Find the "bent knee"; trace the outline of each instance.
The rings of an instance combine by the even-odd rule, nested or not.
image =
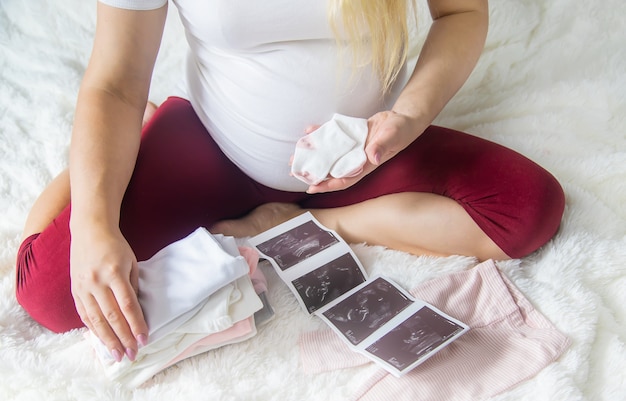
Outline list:
[[[521,258],[537,250],[548,242],[557,232],[560,226],[565,206],[565,197],[563,189],[556,179],[544,169],[526,178],[522,181],[500,189],[501,192],[486,200],[471,203],[465,207],[480,227],[502,252],[511,258]]]
[[[84,326],[77,313],[70,289],[69,262],[59,266],[58,259],[52,255],[44,255],[47,257],[38,257],[33,246],[40,234],[33,234],[25,239],[19,249],[16,264],[16,299],[25,311],[38,323],[50,330],[59,333]]]
[[[547,174],[534,182],[533,191],[529,191],[530,198],[520,207],[518,228],[519,232],[516,246],[512,247],[513,257],[520,257],[525,256],[535,251],[547,243],[557,232],[561,223],[565,206],[565,195],[561,186],[553,176],[546,172]]]

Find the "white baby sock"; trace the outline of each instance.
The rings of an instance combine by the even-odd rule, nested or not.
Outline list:
[[[332,119],[313,132],[299,139],[296,145],[291,172],[297,178],[310,185],[316,185],[325,180],[329,175],[335,178],[349,177],[358,174],[362,169],[366,161],[364,149],[368,132],[367,119],[358,118],[335,114]]]
[[[364,164],[366,163],[367,157],[364,150],[368,132],[367,119],[356,118],[338,114],[334,114],[333,118],[337,123],[342,132],[350,136],[356,143],[352,149],[335,162],[330,172],[331,177],[339,178],[355,176],[361,172]]]

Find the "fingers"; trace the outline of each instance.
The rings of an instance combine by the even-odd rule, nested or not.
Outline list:
[[[74,295],[76,309],[79,316],[81,320],[90,331],[95,332],[88,317],[88,314],[81,300]]]
[[[349,187],[351,184],[346,183],[347,179],[328,179],[316,185],[310,185],[306,192],[309,194],[312,194],[328,192],[340,190]]]
[[[307,135],[313,132],[318,129],[321,125],[310,125],[306,127],[304,132],[305,132],[306,136]]]
[[[391,111],[384,111],[376,114],[368,120],[369,134],[365,150],[369,161],[373,164],[377,166],[392,158],[411,143],[423,132],[426,127],[422,126],[418,119]]]
[[[345,189],[355,184],[376,168],[376,166],[369,163],[366,163],[361,172],[357,175],[352,177],[336,178],[330,178],[316,185],[309,186],[306,192],[309,194],[321,193],[326,192],[337,191]]]
[[[87,327],[102,341],[116,361],[120,362],[125,354],[132,362],[135,358],[139,347],[147,344],[148,328],[144,318],[142,310],[137,298],[138,276],[137,262],[130,262],[130,272],[125,274],[115,274],[109,279],[104,279],[100,277],[89,280],[84,280],[88,275],[82,274],[75,275],[73,294],[78,314]],[[107,269],[98,269],[99,274]]]
[[[137,296],[139,292],[139,287],[138,283],[139,279],[139,270],[136,262],[134,262],[130,277],[130,282],[132,289],[132,304],[127,308],[122,308],[126,317],[130,325],[132,331],[135,335],[138,345],[143,346],[147,345],[148,339],[148,333],[149,329],[145,320],[142,309],[138,301]]]
[[[397,140],[396,127],[386,123],[389,117],[383,114],[383,117],[371,119],[368,121],[370,134],[365,148],[365,152],[369,162],[376,166],[381,164],[393,156],[393,152],[388,149],[394,149],[395,141]]]
[[[117,306],[122,315],[124,324],[120,326],[124,329],[127,327],[131,330],[126,334],[130,337],[126,340],[120,337],[120,332],[116,330],[115,331],[123,344],[129,344],[134,346],[132,349],[137,352],[137,345],[143,346],[147,344],[147,340],[148,328],[140,305],[137,296],[137,269],[136,267],[131,270],[131,281],[129,282],[120,280],[112,284],[112,288],[115,298]],[[135,276],[135,281],[133,284],[133,273]]]
[[[92,295],[91,294],[81,298],[76,304],[79,314],[86,325],[105,345],[115,360],[120,362],[125,354],[133,362],[138,351],[138,345],[145,345],[147,329],[141,310],[132,287],[128,284],[121,284],[109,289],[105,288]]]
[[[373,165],[378,166],[390,159],[404,147],[400,145],[397,137],[392,129],[387,129],[383,128],[375,133],[371,141],[366,145],[365,150],[368,160]]]
[[[124,348],[112,331],[108,324],[104,324],[106,321],[103,315],[102,315],[95,299],[91,298],[86,304],[89,306],[86,308],[81,301],[77,300],[76,305],[77,311],[83,322],[92,333],[94,333],[107,348],[114,359],[119,363],[123,358],[124,353],[122,351]],[[134,356],[132,352],[128,352],[130,353],[129,359]]]
[[[132,267],[130,273],[130,284],[134,293],[134,294],[138,294],[139,287],[138,285],[139,277],[139,273],[138,266],[135,260],[132,263]]]
[[[81,318],[89,328],[100,340],[107,348],[115,360],[119,363],[122,359],[124,354],[128,355],[129,359],[134,360],[133,346],[129,337],[130,328],[126,325],[123,329],[121,319],[122,314],[116,306],[113,295],[110,293],[100,294],[97,298],[89,295],[81,299],[82,309]],[[114,330],[120,331],[119,338]],[[126,341],[127,344],[122,343]]]
[[[377,143],[373,142],[366,147],[365,152],[369,162],[377,166],[381,164],[383,159],[383,155],[386,154],[384,148]]]

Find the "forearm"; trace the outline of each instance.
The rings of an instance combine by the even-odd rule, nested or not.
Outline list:
[[[83,87],[79,94],[70,150],[70,171],[72,210],[71,229],[88,225],[105,227],[112,230],[118,226],[121,202],[135,164],[140,140],[141,120],[143,111],[136,105],[130,105],[114,94],[97,88]]]
[[[480,8],[438,15],[438,10],[432,9],[434,20],[411,77],[393,107],[393,111],[413,118],[419,126],[419,134],[428,127],[449,101],[462,86],[474,68],[483,49],[488,27],[488,12],[485,1],[484,8]]]
[[[112,231],[118,228],[121,202],[134,168],[139,147],[141,127],[153,70],[167,13],[167,7],[149,11],[133,11],[114,8],[98,2],[98,20],[92,54],[79,91],[70,150],[70,173],[72,212],[69,229],[88,227],[100,227]]]

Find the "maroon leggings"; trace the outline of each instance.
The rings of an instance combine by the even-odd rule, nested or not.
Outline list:
[[[410,146],[350,188],[339,192],[312,195],[274,190],[251,180],[224,156],[195,114],[188,101],[178,98],[169,98],[157,111],[144,130],[135,169],[122,204],[120,227],[139,260],[146,260],[164,246],[184,237],[200,226],[209,226],[219,220],[238,217],[267,202],[294,202],[305,208],[327,208],[348,205],[387,194],[410,191],[436,193],[453,199],[461,205],[487,235],[509,256],[515,258],[527,255],[547,242],[558,230],[564,206],[564,193],[555,178],[539,166],[516,152],[491,142],[460,132],[432,125]],[[41,233],[30,236],[21,245],[17,260],[17,299],[29,314],[42,325],[56,332],[63,332],[83,325],[76,311],[70,290],[69,259],[69,206]]]

